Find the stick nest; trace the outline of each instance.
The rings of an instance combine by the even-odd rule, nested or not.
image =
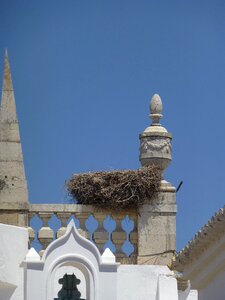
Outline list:
[[[79,204],[92,205],[101,208],[113,210],[134,209],[139,205],[143,204],[146,200],[150,201],[157,192],[158,192],[161,179],[161,173],[158,167],[153,166],[149,166],[136,170],[115,171],[107,172],[99,172],[78,174],[74,174],[72,178],[66,183],[66,187],[69,194],[73,199],[78,201]]]

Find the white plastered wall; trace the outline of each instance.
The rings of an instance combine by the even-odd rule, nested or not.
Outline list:
[[[192,288],[197,289],[198,293],[199,300],[225,300],[225,234],[219,240],[215,240],[210,247],[206,248],[204,252],[197,259],[193,259],[185,268],[183,273],[186,278],[190,279]]]
[[[184,292],[178,292],[177,285],[177,281],[175,277],[173,272],[169,270],[168,266],[146,265],[120,265],[118,269],[117,284],[117,300],[138,300],[136,299],[146,300],[198,300],[197,291],[188,290]]]
[[[89,300],[164,300],[197,300],[197,291],[192,291],[178,292],[177,287],[177,283],[173,273],[167,266],[145,265],[120,265],[115,263],[113,254],[109,250],[101,257],[96,247],[89,241],[78,235],[76,230],[73,225],[68,228],[67,235],[50,244],[41,261],[39,256],[34,249],[28,251],[27,247],[28,243],[28,234],[27,229],[18,227],[0,224],[0,300],[52,300],[57,297],[57,294],[61,287],[57,282],[65,273],[77,275],[81,282],[78,288],[81,293],[82,298]],[[26,254],[25,262],[23,262]]]
[[[19,300],[24,299],[24,270],[21,264],[26,256],[28,249],[28,230],[20,227],[2,224],[0,224],[0,300]]]
[[[116,300],[117,288],[117,269],[118,265],[115,261],[115,257],[110,250],[101,256],[96,246],[91,242],[80,235],[73,221],[71,221],[67,228],[67,231],[65,235],[51,243],[46,250],[41,260],[37,253],[29,251],[25,261],[27,280],[25,284],[26,295],[25,300],[52,300],[57,297],[57,294],[60,289],[57,281],[65,274],[75,274],[83,282],[78,287],[78,288],[85,300]]]

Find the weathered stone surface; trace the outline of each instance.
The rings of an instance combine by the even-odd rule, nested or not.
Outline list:
[[[171,184],[162,179],[161,183],[160,192],[149,202],[139,207],[138,216],[138,251],[137,264],[157,264],[161,265],[170,264],[176,248],[176,214],[177,210],[176,205],[176,189]],[[156,165],[160,168],[162,173],[167,167],[172,159],[172,150],[171,143],[172,135],[160,124],[160,120],[162,117],[162,102],[159,95],[155,94],[150,101],[150,117],[152,120],[152,124],[144,130],[144,131],[140,136],[140,161],[142,166]]]
[[[159,95],[155,94],[152,98],[150,102],[150,115],[149,115],[152,120],[152,124],[144,130],[144,131],[140,136],[140,156],[139,158],[142,166],[156,165],[163,171],[166,169],[172,159],[172,152],[171,141],[172,137],[170,133],[168,133],[166,129],[160,124],[160,120],[162,116],[162,103],[161,99]]]
[[[145,256],[147,257],[141,256],[137,256],[137,264],[140,265],[159,265],[163,266],[170,265],[174,255],[171,251],[171,253],[167,253],[150,256]]]
[[[3,84],[2,95],[0,113],[0,184],[0,203],[28,203],[28,196],[27,185],[25,175],[22,151],[20,140],[19,127],[17,118],[13,87],[12,82],[9,63],[7,51],[6,52],[4,65]],[[16,220],[10,224],[15,224]]]
[[[0,210],[0,223],[13,225],[17,226],[26,227],[28,222],[27,217],[27,210],[23,211],[17,210],[18,211],[12,210]]]
[[[156,123],[157,125],[160,121],[161,116],[162,118],[162,113],[163,107],[161,99],[159,95],[158,94],[154,94],[151,100],[150,105],[150,116],[153,120],[154,125]]]
[[[151,203],[147,203],[139,208],[138,221],[138,264],[151,264],[166,265],[171,263],[171,260],[176,249],[176,210],[177,212],[176,203],[176,197],[175,192],[160,192],[157,196]]]
[[[109,214],[109,210],[105,210],[103,207],[101,211],[98,207],[96,207],[91,205],[71,204],[30,204],[30,212],[57,212],[55,213],[62,212],[66,212],[75,213],[79,218],[79,213],[82,214],[86,213],[90,214],[94,212],[99,220],[99,216],[103,216],[105,218],[106,215]],[[136,212],[133,210],[127,210],[126,212],[129,216],[134,217],[136,216]],[[112,212],[112,216],[124,215],[124,212],[117,212],[115,215],[115,212]]]
[[[143,166],[154,165],[152,164],[159,166],[163,171],[168,166],[172,158],[172,150],[170,140],[172,139],[168,136],[154,136],[146,134],[143,134],[139,136],[141,141],[140,144],[140,160]]]
[[[18,225],[18,213],[16,212],[13,213],[9,212],[1,212],[0,215],[0,223],[6,224],[17,225]]]

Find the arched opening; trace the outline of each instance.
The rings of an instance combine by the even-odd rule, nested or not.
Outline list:
[[[88,273],[87,269],[83,267],[79,264],[72,262],[74,263],[66,263],[58,268],[57,267],[56,271],[54,275],[54,286],[53,284],[54,292],[53,290],[54,299],[59,297],[58,294],[62,289],[62,283],[60,283],[60,281],[65,275],[65,274],[69,275],[73,275],[74,274],[77,279],[80,280],[79,285],[78,283],[77,288],[81,295],[80,298],[85,300],[89,298],[90,290],[90,276]]]
[[[46,287],[47,291],[47,300],[60,299],[58,295],[59,292],[62,288],[62,284],[59,283],[60,279],[62,279],[65,274],[70,275],[74,274],[76,278],[80,281],[77,287],[80,294],[80,299],[89,300],[96,299],[96,288],[95,286],[98,280],[97,280],[96,276],[91,267],[87,262],[83,261],[76,257],[65,257],[60,259],[60,261],[56,262],[52,268],[49,274]]]
[[[85,300],[87,299],[81,298],[81,293],[78,289],[78,285],[82,282],[81,281],[73,272],[73,274],[69,274],[65,273],[58,281],[59,284],[61,284],[61,287],[58,293],[57,294],[58,298],[54,298],[54,300]]]

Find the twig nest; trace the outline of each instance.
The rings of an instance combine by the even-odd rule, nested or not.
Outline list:
[[[78,174],[74,174],[72,178],[66,183],[66,187],[69,194],[73,199],[78,201],[79,204],[90,205],[96,206],[103,209],[117,210],[128,209],[135,209],[146,201],[150,201],[159,189],[161,178],[161,172],[159,168],[155,166],[150,166],[135,170],[116,171],[106,172],[99,172]]]

